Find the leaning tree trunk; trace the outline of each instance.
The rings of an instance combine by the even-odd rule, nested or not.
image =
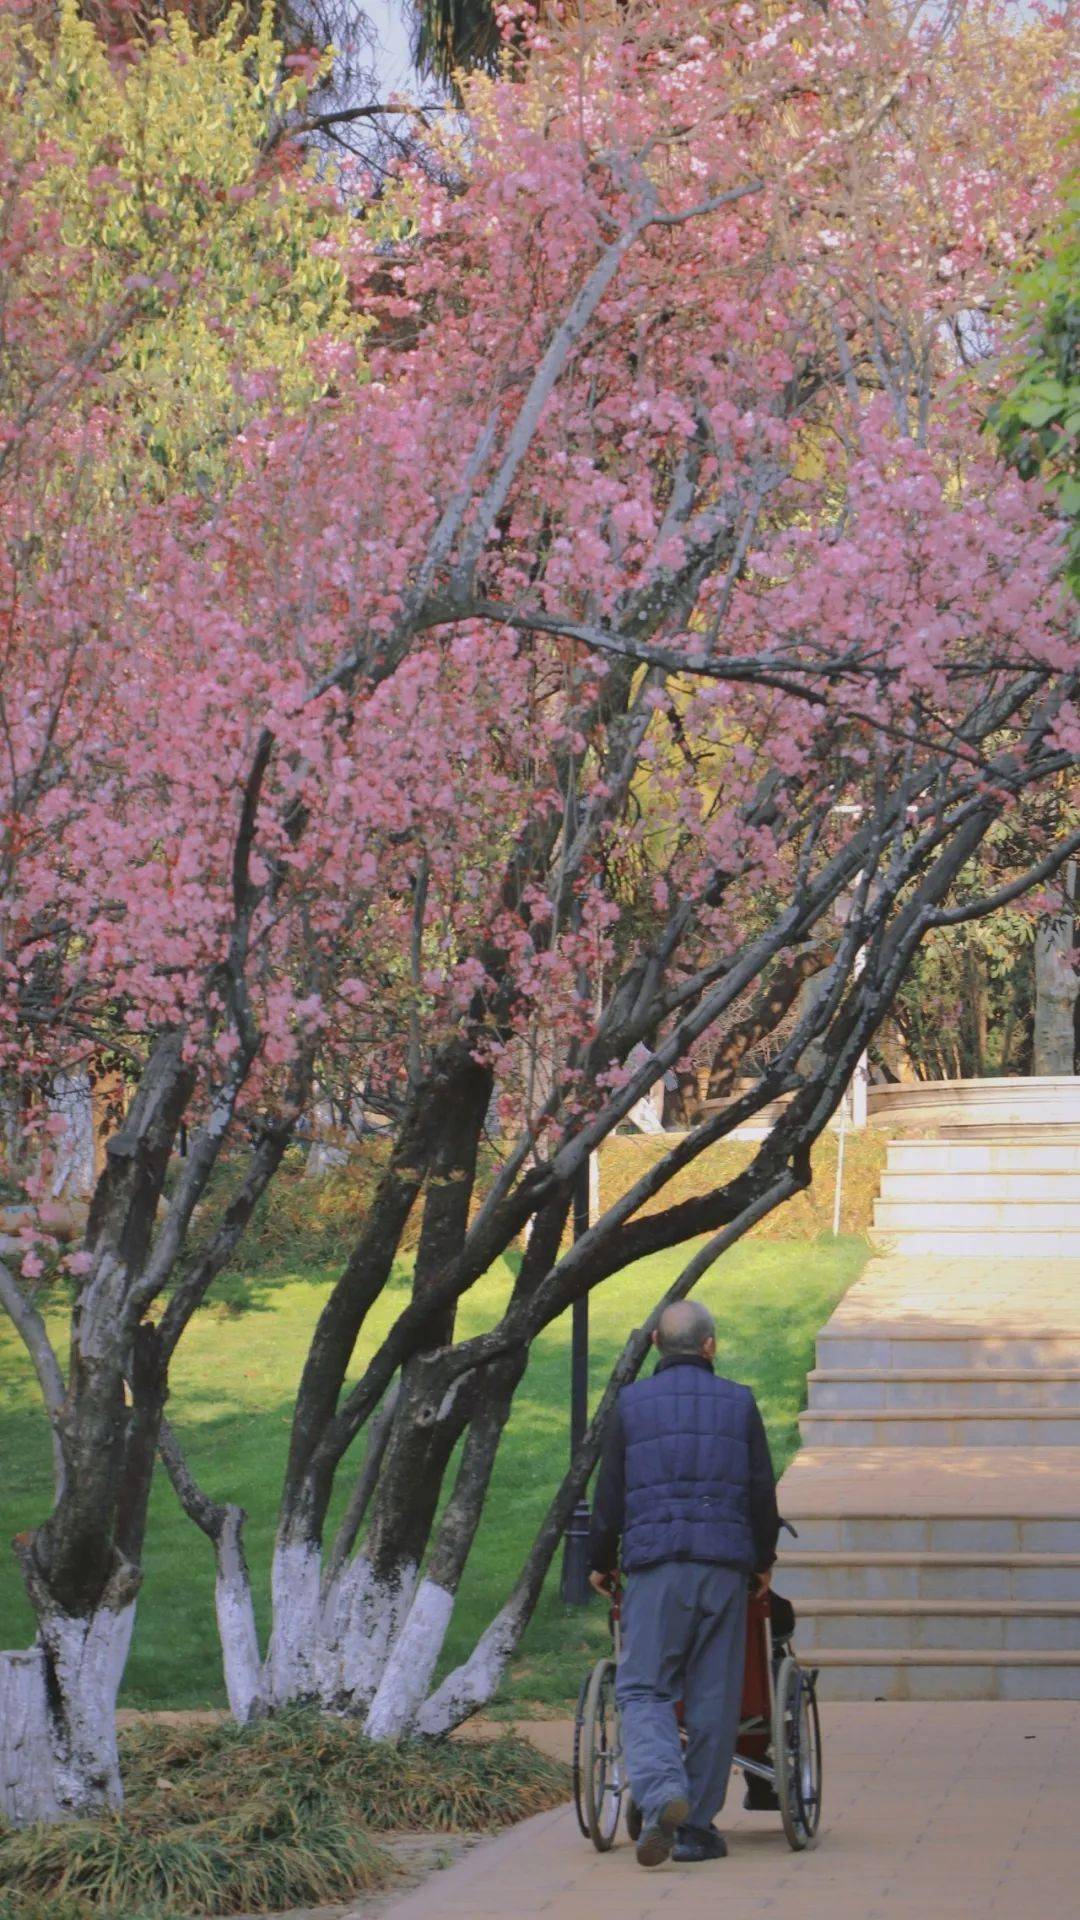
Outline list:
[[[430,1556],[406,1614],[384,1660],[382,1673],[368,1710],[364,1731],[376,1740],[395,1739],[410,1730],[428,1692],[450,1625],[459,1587],[481,1517],[500,1442],[517,1387],[524,1373],[527,1354],[524,1349],[489,1370],[474,1396],[476,1403],[454,1489],[441,1521]]]
[[[1076,892],[1076,865],[1071,861],[1064,877],[1065,900],[1060,913],[1045,916],[1038,924],[1035,942],[1035,1007],[1033,1073],[1037,1075],[1069,1075],[1073,1074],[1076,1040],[1076,1006],[1080,981],[1074,959],[1074,927]]]
[[[465,1041],[449,1043],[435,1064],[425,1091],[414,1096],[417,1118],[409,1121],[368,1218],[362,1241],[323,1311],[301,1383],[272,1575],[273,1627],[261,1694],[266,1710],[308,1699],[337,1710],[365,1713],[380,1681],[387,1657],[411,1607],[448,1462],[471,1413],[468,1384],[430,1404],[424,1356],[452,1338],[454,1309],[433,1310],[401,1371],[399,1391],[380,1456],[366,1538],[352,1558],[324,1554],[326,1511],[344,1446],[328,1444],[346,1369],[364,1313],[386,1282],[422,1175],[427,1184],[414,1274],[413,1306],[422,1310],[433,1283],[460,1252],[468,1227],[478,1153],[492,1088],[492,1070],[477,1064]]]
[[[524,1344],[462,1385],[468,1389],[469,1427],[453,1491],[443,1514],[422,1576],[384,1661],[382,1673],[368,1709],[365,1731],[375,1739],[394,1739],[410,1731],[425,1700],[445,1642],[460,1585],[484,1507],[503,1432],[527,1362],[528,1348]],[[512,1305],[528,1299],[556,1261],[569,1212],[569,1194],[563,1189],[536,1215],[526,1254],[512,1295]]]

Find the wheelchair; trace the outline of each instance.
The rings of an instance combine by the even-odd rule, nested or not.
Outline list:
[[[746,1655],[740,1720],[733,1765],[745,1774],[750,1809],[778,1811],[789,1846],[799,1852],[815,1845],[820,1822],[822,1798],[822,1751],[815,1671],[801,1666],[792,1645],[796,1617],[790,1603],[771,1591],[748,1601]],[[620,1653],[621,1590],[616,1584],[611,1601],[612,1653],[598,1660],[582,1684],[574,1723],[573,1784],[576,1814],[582,1834],[602,1853],[613,1847],[624,1806],[627,1835],[634,1843],[641,1833],[642,1818],[629,1793],[615,1690],[616,1669]]]

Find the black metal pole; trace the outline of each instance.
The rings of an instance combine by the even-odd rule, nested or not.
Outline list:
[[[575,1456],[586,1431],[588,1410],[589,1305],[587,1294],[572,1305],[570,1440],[571,1459]],[[565,1535],[561,1588],[563,1602],[570,1605],[584,1605],[590,1598],[588,1551],[590,1515],[588,1502],[583,1496],[575,1508]],[[584,1236],[589,1229],[589,1165],[587,1159],[575,1178],[573,1205],[574,1241]]]

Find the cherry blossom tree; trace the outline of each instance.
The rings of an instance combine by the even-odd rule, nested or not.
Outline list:
[[[524,78],[473,79],[437,175],[408,170],[356,228],[348,260],[356,304],[375,323],[363,346],[331,333],[311,344],[319,387],[299,415],[260,391],[210,490],[99,495],[94,456],[119,472],[128,420],[109,400],[107,358],[123,315],[70,327],[57,236],[39,274],[31,221],[12,222],[28,316],[51,296],[48,353],[7,407],[5,634],[4,1062],[32,1123],[35,1092],[76,1034],[123,1057],[133,1088],[75,1254],[52,1248],[40,1204],[44,1142],[0,1285],[35,1367],[57,1443],[54,1507],[17,1545],[39,1626],[36,1650],[3,1661],[5,1806],[16,1819],[89,1809],[119,1797],[111,1721],[138,1589],[147,1495],[158,1449],[189,1511],[214,1541],[225,1678],[238,1717],[304,1698],[359,1714],[373,1735],[444,1731],[490,1696],[530,1614],[564,1524],[594,1464],[607,1406],[647,1352],[649,1326],[634,1334],[520,1577],[468,1663],[430,1688],[529,1344],[566,1306],[646,1252],[696,1241],[672,1294],[682,1296],[728,1245],[809,1180],[809,1156],[925,935],[1050,878],[1078,843],[1063,829],[995,893],[955,898],[955,882],[1022,795],[1060,780],[1080,754],[1073,611],[1060,584],[1063,539],[1050,502],[990,457],[962,345],[1052,196],[1064,18],[1010,36],[999,9],[837,4],[825,9],[621,8],[539,36]],[[258,1646],[237,1510],[200,1492],[164,1414],[171,1356],[241,1238],[318,1083],[347,1084],[359,1060],[378,1063],[390,1133],[385,1172],[322,1310],[300,1381],[279,1522],[269,1649]],[[722,1103],[568,1247],[573,1192],[589,1156],[645,1093],[710,1035],[728,1068]],[[738,1180],[678,1203],[665,1192],[679,1171],[782,1094],[783,1114]],[[480,1335],[456,1337],[459,1301],[529,1231],[506,1310]],[[349,1371],[413,1217],[420,1229],[409,1299],[356,1375]],[[71,1288],[71,1359],[63,1370],[45,1322],[49,1288]],[[341,1530],[326,1537],[332,1489],[362,1435],[368,1442]],[[1036,134],[1024,153],[1006,75],[1020,82]],[[766,1035],[779,1040],[747,1088],[741,1071]],[[183,1124],[189,1145],[166,1201],[170,1156]],[[498,1166],[482,1190],[477,1166],[490,1135]]]

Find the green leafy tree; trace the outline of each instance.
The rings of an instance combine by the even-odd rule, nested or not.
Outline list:
[[[500,45],[500,29],[492,0],[414,0],[414,58],[420,70],[446,82],[460,69],[495,68]]]
[[[1012,389],[992,410],[991,419],[1004,448],[1025,478],[1041,472],[1070,525],[1068,572],[1073,588],[1080,593],[1080,162],[1066,178],[1061,217],[1039,264],[1021,281],[1022,364]],[[1077,113],[1074,138],[1080,138],[1080,112]]]

